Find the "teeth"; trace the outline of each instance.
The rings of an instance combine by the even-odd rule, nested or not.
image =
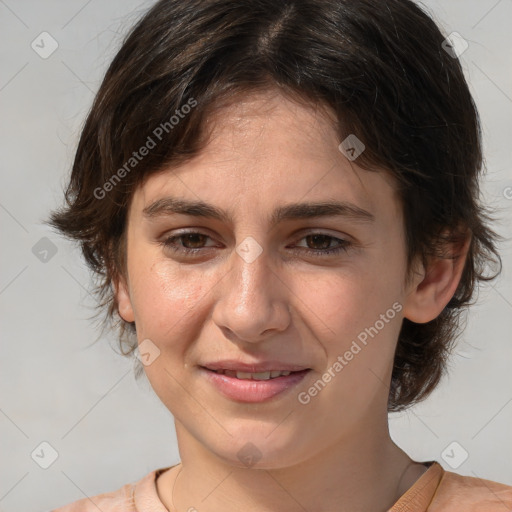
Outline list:
[[[281,376],[286,376],[290,375],[291,371],[271,371],[254,373],[234,371],[232,370],[217,370],[217,373],[226,375],[231,377],[235,377],[239,379],[267,380]]]
[[[265,380],[269,378],[271,373],[267,372],[255,373],[253,374],[245,372],[238,372],[237,370],[236,374],[236,378],[241,379],[251,379],[253,378],[257,380]]]

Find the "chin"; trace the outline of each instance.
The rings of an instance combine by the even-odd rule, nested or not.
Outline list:
[[[287,439],[278,433],[279,428],[274,427],[276,432],[269,434],[273,429],[257,434],[248,430],[244,432],[238,431],[232,431],[233,437],[229,436],[229,445],[212,447],[212,451],[225,463],[231,466],[242,469],[253,469],[266,470],[283,468],[295,465],[304,461],[303,451],[298,450],[297,439],[292,437]],[[312,447],[314,444],[314,440],[312,440]]]

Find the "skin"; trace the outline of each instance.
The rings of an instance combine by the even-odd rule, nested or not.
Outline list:
[[[159,476],[156,490],[167,509],[185,511],[192,507],[202,512],[277,511],[386,511],[427,469],[411,459],[389,438],[387,400],[395,347],[403,317],[420,323],[435,319],[456,291],[466,256],[469,239],[457,260],[433,260],[427,270],[419,264],[412,283],[405,282],[406,260],[403,215],[388,174],[363,170],[343,156],[328,113],[298,104],[276,93],[259,93],[220,111],[210,120],[213,136],[201,154],[186,164],[150,176],[134,193],[128,214],[126,275],[115,284],[121,318],[136,323],[138,340],[151,339],[161,354],[144,368],[153,389],[174,417],[181,464]],[[199,373],[197,364],[227,358],[246,360],[277,359],[314,369],[299,386],[264,403],[246,404],[225,398]],[[290,203],[334,200],[348,201],[374,214],[373,223],[341,217],[287,220],[270,229],[266,219],[276,207]],[[364,330],[376,322],[396,301],[403,307],[306,406],[298,402],[297,394],[311,387]],[[166,196],[205,201],[232,213],[232,222],[178,214],[146,217],[142,209]],[[200,248],[199,257],[175,253],[161,243],[184,228],[202,233],[207,237],[177,239],[176,247]],[[315,233],[349,241],[353,244],[341,254],[316,257],[307,253],[338,246],[335,239],[315,241],[305,237]],[[262,253],[249,264],[235,250],[250,235],[262,247]],[[257,447],[262,458],[249,468],[236,455],[248,442]]]

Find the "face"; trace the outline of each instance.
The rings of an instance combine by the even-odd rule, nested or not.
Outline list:
[[[382,425],[387,417],[387,398],[394,351],[404,312],[406,256],[402,213],[390,179],[385,173],[364,171],[337,149],[340,143],[328,117],[320,111],[300,106],[280,96],[255,95],[219,113],[213,121],[213,135],[204,151],[190,162],[149,177],[134,194],[129,210],[127,233],[127,280],[120,283],[117,293],[120,315],[127,321],[135,321],[141,353],[148,352],[144,369],[153,389],[183,429],[195,438],[205,449],[233,465],[242,466],[240,455],[245,450],[257,451],[261,467],[278,467],[300,462],[372,425]],[[274,367],[294,365],[310,370],[264,382],[216,376],[202,367],[226,360],[243,363],[273,362]],[[172,199],[210,204],[210,210],[178,210]],[[312,204],[342,203],[341,207],[313,211]],[[211,211],[220,211],[224,216],[211,216]],[[293,204],[304,208],[285,209]],[[214,381],[224,381],[222,389]],[[224,394],[229,389],[237,396]]]

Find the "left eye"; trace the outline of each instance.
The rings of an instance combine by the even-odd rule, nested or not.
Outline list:
[[[210,238],[209,236],[199,232],[186,232],[168,238],[163,242],[164,246],[174,251],[179,252],[195,252],[201,249],[201,247],[195,247],[196,245],[200,246],[205,239]],[[180,246],[176,247],[176,240],[185,241],[185,245]],[[186,245],[191,242],[192,248],[186,246]]]
[[[311,233],[298,240],[307,240],[307,245],[320,245],[320,248],[292,249],[295,252],[305,252],[315,256],[322,256],[339,253],[342,251],[347,251],[352,244],[346,240],[338,238],[322,233]],[[196,254],[203,249],[212,248],[203,246],[209,236],[200,232],[195,232],[191,231],[172,236],[165,239],[162,243],[165,247],[177,253]],[[338,244],[334,247],[330,247],[333,241]]]
[[[311,252],[312,254],[322,256],[320,255],[336,254],[342,251],[347,251],[351,244],[351,243],[346,240],[334,237],[330,235],[319,233],[315,233],[304,236],[301,240],[308,240],[312,241],[313,245],[330,246],[333,241],[338,243],[335,247],[329,248],[312,249],[308,248],[308,252]]]

